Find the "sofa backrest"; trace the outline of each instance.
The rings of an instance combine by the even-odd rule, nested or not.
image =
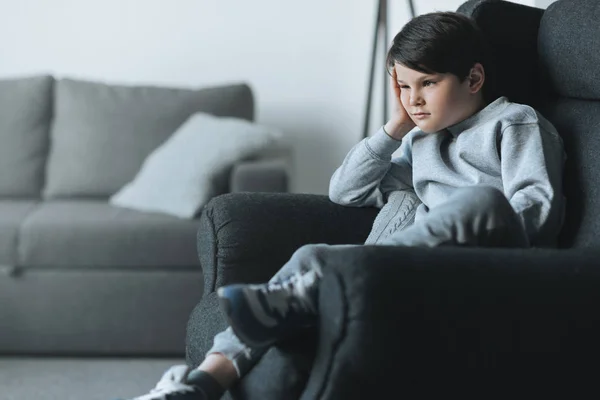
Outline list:
[[[94,197],[107,198],[133,179],[147,156],[167,139],[183,123],[194,113],[203,112],[219,116],[228,116],[252,120],[254,116],[254,104],[251,89],[245,84],[222,85],[196,89],[172,88],[152,86],[119,85],[70,79],[60,79],[55,82],[54,98],[54,113],[50,133],[50,147],[47,166],[46,183],[43,193],[44,198]]]
[[[51,76],[37,76],[0,80],[0,198],[36,198],[40,197],[44,182],[44,172],[48,150],[48,134],[51,121],[52,105],[52,91],[54,80]]]
[[[567,159],[565,169],[563,190],[567,200],[564,224],[559,239],[559,247],[593,247],[600,244],[600,10],[596,0],[560,0],[552,4],[545,10],[521,5],[501,0],[469,0],[457,10],[474,18],[492,46],[496,61],[496,89],[499,94],[506,95],[512,101],[531,105],[555,125],[564,142]]]
[[[252,121],[254,117],[254,98],[250,87],[243,83],[238,83],[194,89],[151,86],[119,85],[71,79],[55,80],[51,75],[0,79],[0,198],[28,198],[109,197],[134,178],[145,158],[194,113],[203,112],[218,116],[235,117]]]

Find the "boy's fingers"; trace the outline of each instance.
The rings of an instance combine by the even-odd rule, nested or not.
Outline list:
[[[400,88],[397,81],[397,75],[394,67],[392,70],[392,74],[391,78],[393,87],[398,89],[399,91],[400,89]]]

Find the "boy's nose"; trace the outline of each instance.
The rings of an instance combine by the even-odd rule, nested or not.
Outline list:
[[[422,104],[422,98],[419,96],[411,96],[410,99],[410,105],[413,106],[417,106]]]

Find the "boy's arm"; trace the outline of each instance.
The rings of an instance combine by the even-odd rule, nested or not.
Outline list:
[[[563,208],[562,181],[563,168],[566,157],[564,151],[562,140],[556,131],[552,127],[546,128],[537,123],[514,124],[505,128],[501,136],[501,170],[504,188],[504,192],[513,208],[520,217],[531,243],[535,245],[537,238],[545,233],[556,235],[560,226]]]
[[[412,157],[409,136],[400,141],[392,138],[381,128],[376,134],[363,140],[353,147],[345,158],[342,164],[334,173],[330,181],[329,194],[330,200],[341,205],[360,207],[372,206],[382,208],[386,200],[386,194],[394,190],[412,189]],[[402,149],[399,157],[392,159],[392,155],[398,148]]]

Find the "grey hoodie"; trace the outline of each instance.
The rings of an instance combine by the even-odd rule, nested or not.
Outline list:
[[[376,243],[427,214],[431,208],[446,201],[456,188],[474,185],[492,186],[502,191],[521,220],[532,245],[553,246],[563,221],[565,200],[562,194],[562,182],[564,163],[566,159],[562,140],[553,125],[530,106],[509,102],[506,97],[500,97],[472,116],[441,131],[427,134],[415,128],[400,141],[392,138],[381,128],[372,136],[363,140],[352,148],[331,178],[329,192],[330,201],[346,206],[382,208],[366,243]],[[391,157],[398,150],[397,157]]]

